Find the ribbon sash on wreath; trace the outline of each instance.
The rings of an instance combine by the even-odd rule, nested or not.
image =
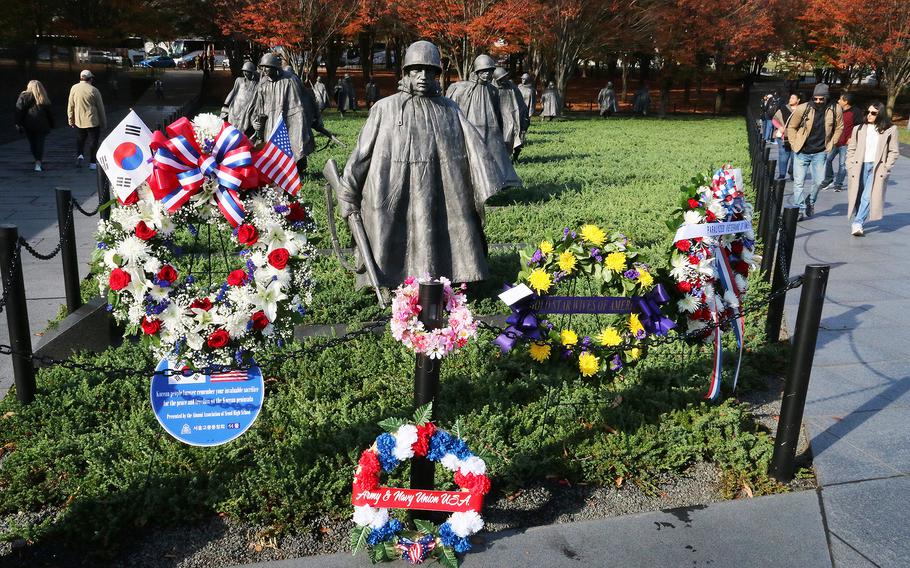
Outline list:
[[[237,191],[259,186],[259,175],[252,163],[252,145],[245,135],[230,124],[225,123],[215,140],[211,155],[207,154],[198,146],[192,124],[187,118],[183,117],[168,126],[166,130],[170,139],[157,130],[153,135],[151,146],[153,153],[153,171],[148,181],[154,195],[171,214],[177,211],[201,190],[206,177],[216,178],[218,185],[214,196],[221,212],[232,227],[236,227],[243,222],[245,213]]]

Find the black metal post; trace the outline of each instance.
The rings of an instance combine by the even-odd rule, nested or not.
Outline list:
[[[790,361],[782,399],[781,410],[769,474],[780,482],[788,482],[793,478],[795,457],[820,324],[830,266],[822,264],[806,265]]]
[[[418,354],[416,358],[414,392],[414,403],[415,409],[428,403],[434,402],[433,414],[436,415],[435,399],[438,391],[441,359],[433,359],[426,355]],[[438,329],[442,324],[443,296],[443,284],[438,282],[420,283],[418,295],[418,304],[421,308],[419,319],[424,325],[426,330]],[[434,483],[435,464],[424,457],[414,457],[411,462],[411,487],[417,489],[433,489]]]
[[[101,220],[109,220],[110,216],[110,208],[107,208],[101,211],[100,207],[106,203],[111,199],[109,179],[103,169],[99,167],[97,170],[97,188],[99,207],[99,214]]]
[[[762,238],[764,245],[764,255],[762,259],[761,268],[762,275],[764,282],[770,282],[772,274],[772,270],[774,262],[780,229],[780,225],[781,209],[783,201],[783,193],[785,190],[785,182],[782,180],[777,180],[774,184],[770,193],[767,210],[765,211],[766,219],[763,215],[762,221],[767,221]]]
[[[82,305],[81,299],[78,264],[75,236],[71,190],[63,188],[56,188],[56,199],[59,237],[61,241],[61,252],[65,293],[68,313],[72,313]]]
[[[772,283],[772,291],[783,289],[789,279],[790,267],[794,246],[799,208],[798,206],[787,206],[783,213],[782,237],[777,244],[777,252],[774,264]],[[769,305],[766,321],[766,334],[768,342],[775,342],[779,341],[785,301],[785,293],[773,299]]]
[[[30,357],[32,351],[31,338],[22,269],[18,248],[19,233],[16,225],[8,224],[0,224],[0,276],[7,301],[5,307],[11,347],[17,352],[12,357],[14,377],[18,401],[23,404],[30,404],[34,399],[36,389],[34,365]]]

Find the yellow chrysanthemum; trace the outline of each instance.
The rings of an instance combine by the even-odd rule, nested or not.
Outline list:
[[[627,354],[629,358],[629,360],[633,361],[639,359],[641,356],[641,349],[639,348],[633,348],[627,352]]]
[[[653,276],[648,272],[644,270],[640,270],[639,273],[638,281],[643,287],[647,288],[653,285],[654,281]]]
[[[595,225],[588,224],[581,227],[580,232],[581,237],[586,241],[597,246],[602,246],[606,238],[604,231]]]
[[[606,327],[600,334],[598,339],[602,346],[614,346],[618,345],[622,342],[622,338],[619,332],[614,327]]]
[[[567,329],[566,330],[562,330],[560,334],[561,342],[564,346],[570,346],[578,344],[578,336],[573,330]]]
[[[644,330],[643,326],[640,321],[638,314],[632,313],[629,318],[629,324],[630,330],[633,335],[637,335],[640,330]]]
[[[533,269],[527,280],[532,288],[539,293],[543,292],[544,293],[550,289],[552,282],[549,273],[542,269]]]
[[[558,262],[560,269],[570,275],[574,270],[576,266],[577,262],[577,258],[571,251],[567,251],[560,254]]]
[[[538,248],[540,249],[541,253],[545,255],[550,254],[553,250],[553,245],[549,240],[545,240],[540,243]]]
[[[551,352],[551,346],[547,343],[532,342],[529,347],[529,353],[532,359],[538,362],[542,363],[549,359]]]
[[[606,256],[605,264],[607,268],[615,272],[621,272],[625,268],[626,262],[626,255],[621,252],[613,252]]]
[[[594,375],[599,370],[600,362],[599,358],[588,352],[584,352],[579,357],[579,369],[582,375],[586,377]]]

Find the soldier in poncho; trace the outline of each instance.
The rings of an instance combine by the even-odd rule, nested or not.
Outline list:
[[[500,169],[508,186],[519,187],[521,182],[510,161],[512,147],[506,147],[502,130],[503,126],[498,90],[492,83],[492,77],[496,64],[490,56],[482,54],[474,60],[474,69],[468,80],[454,83],[448,88],[446,96],[454,101],[473,125],[478,129],[492,159]]]
[[[255,65],[249,60],[242,65],[242,76],[237,78],[232,89],[225,99],[221,112],[221,118],[244,132],[252,126],[249,122],[248,110],[257,89],[258,77]]]
[[[608,82],[606,87],[598,93],[599,114],[601,117],[610,116],[617,111],[617,106],[615,92],[613,88],[612,82]]]
[[[371,75],[365,87],[365,100],[368,108],[372,107],[380,98],[380,94],[378,86],[374,81],[373,77]]]
[[[528,110],[528,115],[529,117],[534,115],[536,110],[536,103],[537,99],[536,95],[536,91],[530,76],[528,73],[524,73],[521,77],[521,84],[517,87],[521,93],[525,105]]]
[[[345,168],[338,197],[342,215],[346,217],[359,210],[382,287],[395,288],[409,276],[445,276],[458,283],[485,280],[489,274],[483,225],[484,202],[506,185],[477,130],[451,100],[440,95],[437,79],[442,70],[438,48],[429,41],[417,41],[407,49],[403,64],[404,74],[397,93],[383,98],[374,105]],[[369,286],[366,274],[359,274],[358,285]]]
[[[325,110],[328,105],[329,95],[326,87],[322,80],[321,76],[316,76],[316,82],[312,84],[312,90],[317,102],[320,111]]]
[[[295,160],[300,161],[305,155],[303,150],[309,130],[306,124],[306,118],[302,104],[300,89],[295,81],[283,73],[277,56],[268,52],[260,60],[259,68],[262,75],[248,113],[250,123],[255,131],[254,138],[258,140],[266,139],[270,135],[278,120],[283,117],[287,127]]]
[[[493,74],[493,79],[499,91],[499,97],[502,120],[502,126],[503,138],[507,149],[510,153],[513,161],[517,160],[524,142],[524,136],[529,124],[529,117],[520,92],[514,84],[508,79],[508,71],[501,67],[496,67]]]
[[[540,115],[543,120],[550,121],[555,117],[559,116],[562,105],[558,90],[555,88],[555,84],[551,81],[548,85],[547,89],[542,93],[541,97],[542,109]]]

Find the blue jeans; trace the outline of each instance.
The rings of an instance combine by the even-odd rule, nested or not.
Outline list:
[[[843,188],[846,177],[846,161],[847,145],[837,146],[832,152],[837,154],[838,164],[838,170],[834,180],[834,186],[836,187]]]
[[[826,158],[826,151],[822,151],[810,154],[799,152],[794,153],[794,187],[792,204],[799,206],[801,215],[805,212],[806,204],[815,204],[823,180]],[[812,179],[810,188],[806,189],[806,173],[811,170]]]
[[[778,179],[786,179],[788,173],[789,167],[793,157],[793,152],[788,148],[786,144],[779,140],[778,147],[778,158],[777,165],[778,169],[777,176]]]
[[[871,203],[871,195],[874,182],[873,174],[874,172],[874,162],[864,162],[862,172],[860,178],[860,184],[858,190],[858,202],[856,206],[856,213],[852,222],[863,225],[869,216]]]
[[[773,132],[773,124],[770,119],[762,118],[763,130],[763,140],[770,140]]]

